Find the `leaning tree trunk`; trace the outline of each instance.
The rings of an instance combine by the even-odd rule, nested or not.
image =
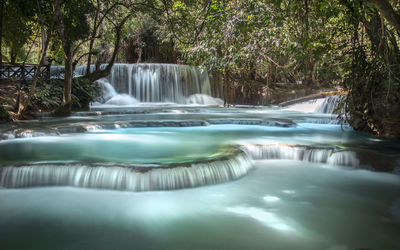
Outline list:
[[[44,64],[45,56],[49,43],[52,30],[52,26],[49,31],[49,33],[42,49],[42,51],[39,62],[35,71],[30,88],[29,92],[25,100],[21,100],[23,94],[22,94],[21,90],[19,94],[19,98],[17,115],[19,119],[22,118],[27,109],[30,104],[32,97],[36,90],[36,86],[39,79],[40,72],[43,65]]]
[[[229,70],[226,68],[225,68],[223,76],[223,91],[224,107],[227,106],[229,107],[229,104],[232,99],[229,97],[231,97],[231,93],[232,91],[230,87],[230,82],[228,78],[229,78]]]

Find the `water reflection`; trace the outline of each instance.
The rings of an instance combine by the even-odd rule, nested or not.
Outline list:
[[[292,190],[282,190],[282,194],[283,193],[287,194],[292,195],[296,194],[296,191]]]
[[[247,216],[251,218],[256,220],[266,226],[286,233],[295,233],[296,231],[294,228],[289,225],[286,221],[279,217],[274,213],[265,210],[260,208],[254,207],[247,207],[240,206],[236,207],[231,207],[227,208],[227,211],[233,213],[244,216]]]
[[[263,200],[267,202],[273,203],[277,202],[281,200],[279,197],[273,196],[265,196],[264,195]]]

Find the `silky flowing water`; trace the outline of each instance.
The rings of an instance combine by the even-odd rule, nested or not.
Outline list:
[[[175,99],[156,99],[154,103],[136,97],[133,88],[117,91],[109,80],[103,79],[115,91],[85,112],[78,112],[67,118],[44,118],[18,125],[0,127],[0,249],[331,249],[400,249],[400,144],[398,140],[378,138],[355,133],[350,127],[337,121],[335,115],[328,114],[334,109],[320,105],[332,105],[333,101],[323,99],[289,107],[251,107],[245,106],[226,108],[218,106],[219,100],[210,96],[209,89],[197,82],[194,92],[185,90],[174,96],[168,91],[165,95]],[[127,97],[138,101],[109,104],[107,100]],[[153,96],[145,92],[140,94],[147,98]]]

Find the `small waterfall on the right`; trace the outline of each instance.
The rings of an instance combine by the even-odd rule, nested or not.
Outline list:
[[[333,95],[325,98],[322,104],[319,105],[315,110],[315,112],[321,113],[334,114],[342,112],[340,111],[342,110],[337,110],[344,97],[344,95]]]
[[[278,144],[268,144],[266,145],[243,145],[242,148],[247,154],[255,160],[294,160],[307,162],[314,163],[319,163],[337,166],[359,167],[360,162],[356,155],[356,153],[351,151],[339,150],[335,148],[331,147],[316,147],[300,145]]]
[[[333,95],[322,98],[318,98],[300,102],[290,105],[284,109],[286,109],[286,110],[303,112],[306,113],[314,113],[335,114],[340,113],[344,110],[339,108],[346,95]]]

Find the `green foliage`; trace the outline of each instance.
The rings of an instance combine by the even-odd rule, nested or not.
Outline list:
[[[56,65],[62,65],[64,62],[64,52],[62,48],[61,41],[56,39],[54,39],[51,41],[50,50],[47,55],[49,61],[51,61]]]
[[[93,97],[100,91],[99,89],[99,85],[85,78],[75,78],[73,79],[72,88],[72,108],[78,110],[87,109],[89,108],[89,104],[94,101]]]
[[[66,25],[66,32],[70,40],[75,41],[88,37],[90,30],[90,26],[88,18],[88,15],[93,13],[95,10],[95,8],[92,1],[72,0],[63,0],[62,3],[62,11],[65,27]]]
[[[336,53],[336,49],[343,49],[348,41],[344,39],[348,35],[348,25],[344,22],[345,10],[337,0],[330,1],[326,0],[320,1],[311,0],[305,1],[250,1],[236,0],[228,1],[176,1],[169,6],[164,22],[167,28],[164,35],[168,39],[173,38],[177,49],[182,52],[186,62],[192,64],[203,65],[212,71],[224,71],[239,72],[242,76],[251,73],[255,79],[262,79],[268,82],[276,80],[291,82],[301,80],[310,82],[314,79],[315,84],[333,85],[340,81],[343,67],[337,67],[328,69],[328,65],[336,64],[340,66],[346,54],[342,53]]]
[[[350,90],[349,97],[347,100],[347,110],[351,115],[349,119],[350,124],[357,130],[382,135],[399,135],[399,128],[400,120],[398,115],[400,111],[400,89],[399,82],[390,78],[388,69],[384,63],[378,58],[368,58],[362,49],[358,49],[356,53],[357,63],[351,74],[346,78],[345,83],[346,88]]]
[[[0,123],[4,122],[8,122],[12,120],[11,119],[9,114],[4,108],[1,104],[0,107]]]
[[[400,38],[394,34],[393,27],[387,24],[378,13],[374,5],[368,4],[364,5],[359,1],[353,1],[347,5],[348,11],[348,21],[352,28],[351,40],[349,52],[352,56],[348,64],[350,66],[345,74],[344,85],[349,92],[345,108],[349,115],[347,119],[354,129],[361,131],[380,135],[400,137],[400,120],[399,116],[400,108],[400,53],[398,47],[400,44]],[[363,39],[367,34],[368,40]]]
[[[23,59],[25,54],[23,47],[24,44],[28,42],[29,38],[37,32],[36,27],[34,22],[34,18],[33,13],[28,11],[21,5],[21,1],[6,1],[3,8],[2,22],[3,26],[2,33],[2,38],[8,48],[10,53],[9,57],[9,61],[16,62],[18,58]]]
[[[33,96],[32,101],[32,106],[34,110],[41,111],[51,111],[56,109],[62,104],[63,80],[56,79],[52,79],[48,81],[41,81],[38,83],[37,90]],[[99,90],[98,84],[96,84],[87,79],[81,78],[74,78],[72,86],[72,108],[76,110],[88,109],[90,102],[93,102],[93,97]]]
[[[49,111],[56,108],[61,104],[62,100],[62,95],[63,81],[56,79],[52,79],[49,81],[39,81],[37,86],[37,90],[32,97],[32,106],[35,110],[42,111]]]

